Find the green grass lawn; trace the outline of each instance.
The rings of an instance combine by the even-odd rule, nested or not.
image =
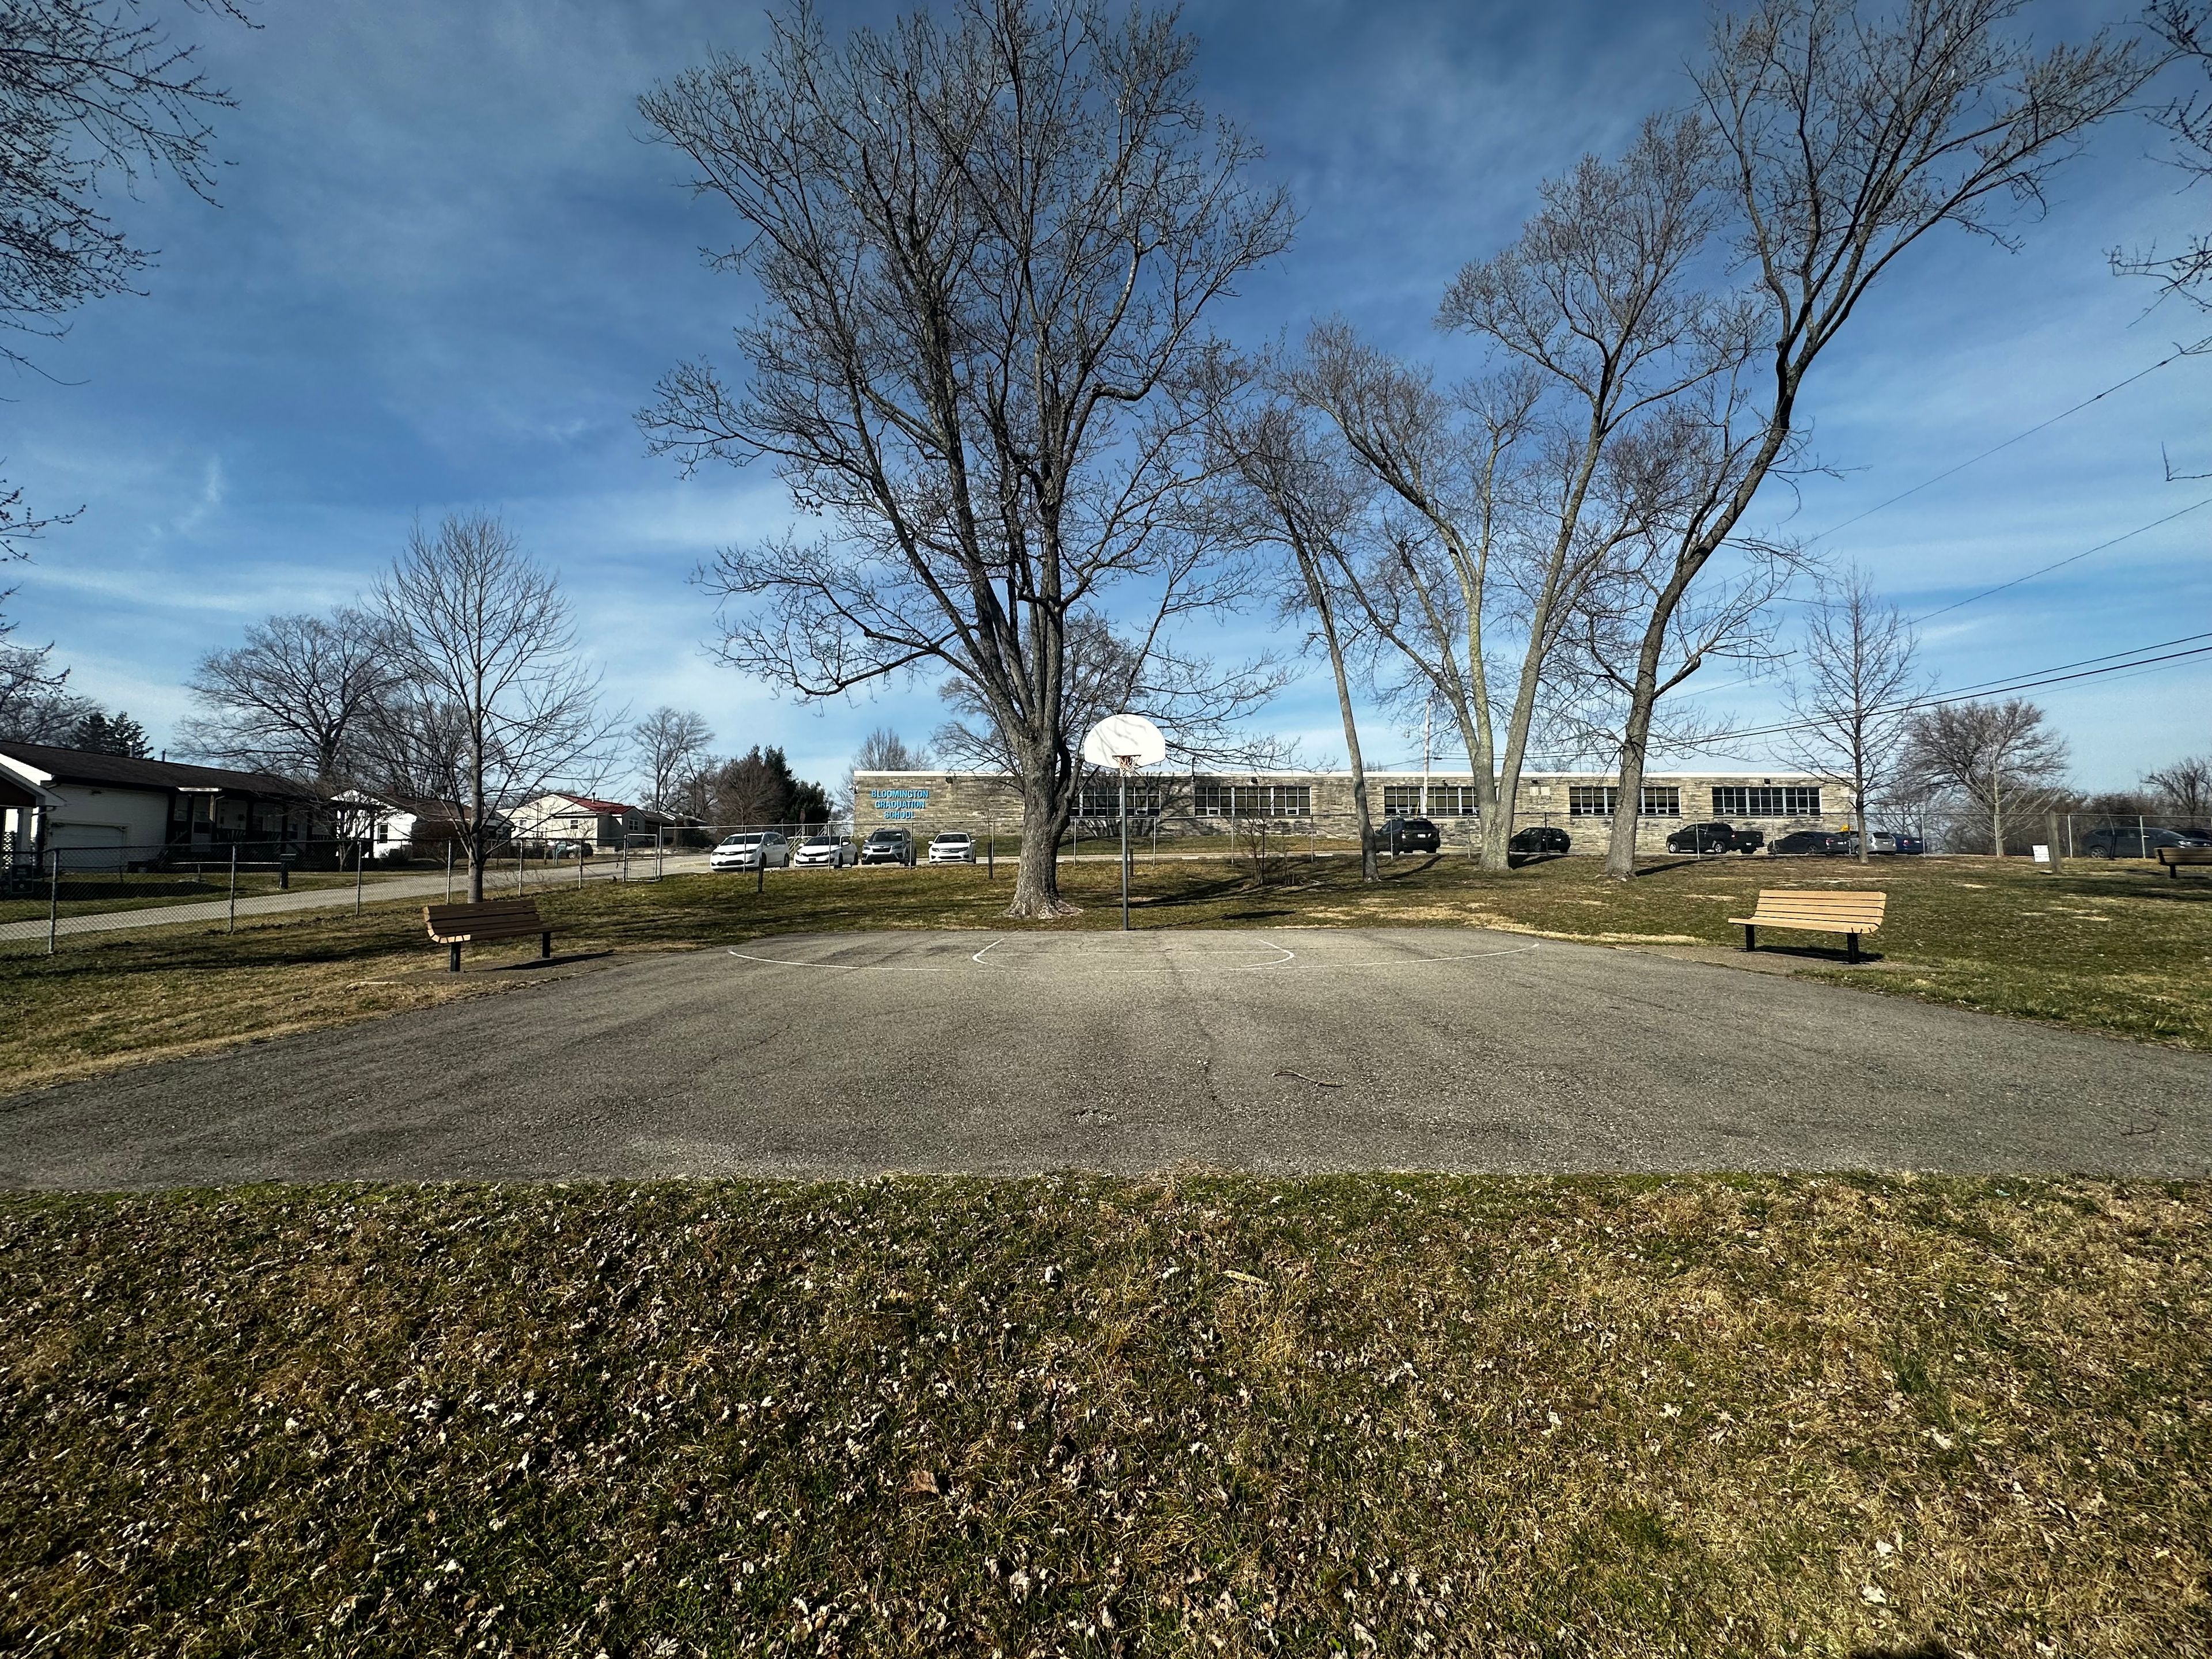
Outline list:
[[[2212,1649],[2212,1192],[2185,1185],[1799,1179],[1510,1181],[1370,1176],[1279,1181],[1195,1176],[1142,1183],[1091,1179],[335,1189],[0,1200],[0,1650],[29,1654],[1964,1655],[2131,1658]]]
[[[1765,934],[1799,972],[1878,993],[1900,994],[2177,1046],[2212,1051],[2212,880],[2167,878],[2148,866],[2076,864],[2054,877],[2020,860],[1887,860],[1866,868],[1823,860],[1658,861],[1629,884],[1606,881],[1594,860],[1564,860],[1496,875],[1446,856],[1387,861],[1380,885],[1363,887],[1350,860],[1292,862],[1280,880],[1261,886],[1241,862],[1167,859],[1137,865],[1135,925],[1142,928],[1471,925],[1636,947],[1719,950],[1741,942],[1726,918],[1747,913],[1760,886],[1880,886],[1889,892],[1888,921],[1875,943],[1884,961],[1874,970],[1844,970],[1831,938]],[[0,949],[0,1076],[27,1084],[498,990],[520,976],[486,971],[451,977],[422,931],[418,902],[344,913],[244,919],[234,936],[203,925],[69,938],[52,958],[33,943]],[[763,894],[748,876],[689,875],[628,884],[532,885],[564,952],[686,948],[735,943],[771,933],[896,927],[986,929],[1015,927],[999,915],[1012,890],[1009,866],[994,881],[980,867],[770,872]],[[1118,926],[1115,865],[1085,861],[1064,867],[1064,888],[1085,909],[1050,930],[1101,929]],[[527,944],[469,952],[472,969],[525,958]]]

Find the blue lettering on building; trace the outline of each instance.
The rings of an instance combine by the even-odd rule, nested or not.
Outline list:
[[[878,789],[869,792],[872,804],[881,817],[887,820],[909,820],[918,817],[927,805],[931,789],[926,787],[916,787]]]

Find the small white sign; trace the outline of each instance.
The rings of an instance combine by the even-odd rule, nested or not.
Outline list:
[[[2032,849],[2033,861],[2041,864],[2047,864],[2051,862],[2051,849],[2048,845],[2036,844]]]

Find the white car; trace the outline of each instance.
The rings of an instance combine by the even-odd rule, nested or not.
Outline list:
[[[732,834],[716,845],[708,854],[711,871],[724,872],[786,866],[790,863],[790,844],[780,832],[769,832]]]
[[[791,862],[795,867],[823,867],[842,868],[854,861],[854,854],[850,842],[836,836],[817,834],[807,837],[798,844],[793,853]]]
[[[965,863],[973,865],[976,859],[972,836],[963,832],[947,832],[934,836],[929,844],[927,861],[931,864]]]

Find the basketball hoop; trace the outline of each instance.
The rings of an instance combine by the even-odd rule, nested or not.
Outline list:
[[[1131,773],[1139,766],[1157,764],[1166,757],[1165,740],[1157,726],[1144,716],[1119,713],[1103,719],[1086,734],[1082,747],[1083,757],[1095,765],[1115,767],[1121,775],[1120,803],[1121,806],[1122,931],[1128,931],[1129,849],[1128,845],[1127,783]]]

